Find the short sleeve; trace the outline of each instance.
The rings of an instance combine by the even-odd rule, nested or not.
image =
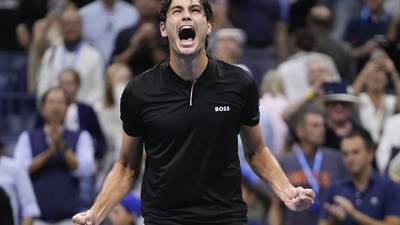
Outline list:
[[[131,80],[126,87],[123,92],[121,98],[120,109],[120,113],[121,111],[120,117],[122,121],[123,127],[124,132],[130,136],[142,136],[143,134],[142,122],[140,117],[141,105],[139,101],[139,96],[137,96],[137,92],[136,87],[134,80]]]
[[[258,124],[259,122],[260,115],[259,110],[259,97],[257,88],[255,84],[254,80],[249,77],[247,78],[251,80],[251,81],[246,82],[248,83],[244,90],[245,90],[244,97],[245,105],[241,120],[241,124],[249,126],[254,126]]]

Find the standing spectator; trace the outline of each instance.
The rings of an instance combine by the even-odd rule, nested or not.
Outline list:
[[[373,169],[372,164],[374,152],[374,144],[368,132],[355,130],[344,137],[341,142],[341,149],[345,165],[349,175],[349,178],[336,182],[330,186],[323,209],[319,225],[344,225],[373,224],[380,224],[395,225],[400,224],[400,190],[398,186],[387,178],[380,175]]]
[[[80,13],[82,18],[83,28],[83,38],[100,51],[105,62],[109,62],[117,34],[123,29],[129,26],[135,25],[139,20],[139,13],[136,8],[132,6],[132,5],[121,0],[97,0],[80,9]]]
[[[0,207],[1,211],[0,216],[0,224],[9,225],[32,225],[34,218],[39,216],[40,212],[29,176],[24,168],[14,159],[2,155],[2,146],[0,142]],[[8,201],[8,205],[4,205],[4,200]],[[9,219],[3,219],[8,215]]]
[[[384,0],[365,0],[366,5],[361,12],[360,16],[351,20],[348,24],[344,36],[344,40],[350,44],[352,48],[351,53],[352,57],[356,60],[357,64],[357,71],[360,71],[363,66],[367,61],[369,57],[373,50],[377,48],[382,40],[382,36],[386,35],[389,25],[391,18],[384,10],[383,6]]]
[[[260,85],[263,75],[280,61],[282,61],[286,57],[287,45],[287,12],[285,12],[286,7],[283,6],[283,1],[277,0],[249,0],[245,1],[241,0],[231,0],[229,2],[231,19],[234,26],[243,30],[246,34],[247,40],[241,60],[239,62],[248,66],[252,72],[255,81],[258,87]]]
[[[379,143],[381,135],[383,131],[383,127],[388,117],[389,117],[395,112],[398,101],[396,96],[400,96],[400,82],[399,75],[391,59],[381,50],[378,49],[374,51],[375,57],[368,62],[358,76],[353,85],[353,92],[355,95],[359,95],[359,114],[362,126],[370,133],[375,143]],[[395,87],[396,95],[385,93],[385,88],[390,81],[392,81]],[[360,91],[365,87],[365,93]]]
[[[308,15],[307,21],[308,23],[308,28],[314,33],[316,40],[316,45],[314,49],[316,51],[327,55],[331,57],[335,63],[337,69],[341,78],[348,82],[352,82],[353,78],[352,67],[352,59],[350,53],[350,49],[341,41],[335,38],[331,33],[331,29],[334,22],[331,10],[327,7],[322,5],[318,5],[313,7],[312,7]]]
[[[319,110],[308,109],[300,114],[295,124],[295,131],[298,141],[292,148],[290,153],[278,159],[283,169],[292,183],[312,188],[316,195],[315,201],[314,205],[307,210],[301,212],[297,212],[286,210],[276,197],[272,200],[270,211],[270,225],[316,225],[318,221],[318,215],[320,211],[322,200],[331,181],[335,180],[341,177],[345,174],[344,166],[338,151],[322,147],[324,140],[325,129],[324,116]]]
[[[41,214],[39,218],[38,225],[69,225],[72,223],[70,218],[81,209],[81,200],[79,196],[79,178],[91,176],[95,169],[93,144],[90,135],[87,131],[78,132],[70,131],[62,126],[69,102],[67,94],[60,88],[51,88],[43,96],[41,100],[41,114],[45,122],[44,127],[22,132],[16,145],[14,156],[29,172],[40,208]]]
[[[80,72],[81,78],[81,87],[78,93],[77,99],[90,105],[102,99],[104,90],[103,85],[103,70],[104,65],[100,53],[86,42],[82,40],[82,26],[80,17],[77,11],[73,9],[69,9],[63,12],[61,21],[64,40],[64,43],[47,49],[43,58],[39,74],[38,87],[38,97],[41,97],[45,91],[51,87],[57,86],[58,82],[58,76],[62,70],[69,68],[73,68]]]
[[[114,49],[112,55],[112,60],[115,62],[122,62],[128,64],[133,74],[138,75],[152,67],[166,57],[163,47],[164,40],[160,37],[158,14],[160,7],[160,0],[135,0],[134,3],[140,14],[140,18],[139,22],[120,31],[117,36],[114,46]]]

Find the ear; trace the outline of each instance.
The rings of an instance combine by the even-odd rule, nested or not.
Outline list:
[[[212,30],[212,26],[210,22],[207,22],[207,34],[210,34]]]
[[[161,35],[163,38],[167,38],[166,26],[165,22],[160,22],[160,31]]]
[[[299,125],[295,127],[294,130],[295,134],[297,137],[297,138],[301,139],[304,135],[303,136],[304,131],[302,126]]]

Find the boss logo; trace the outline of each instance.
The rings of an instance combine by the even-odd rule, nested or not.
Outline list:
[[[216,106],[215,108],[215,112],[225,112],[230,111],[230,107],[228,106]]]

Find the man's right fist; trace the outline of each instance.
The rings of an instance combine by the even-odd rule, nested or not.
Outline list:
[[[74,215],[72,219],[73,225],[97,225],[95,218],[95,214],[94,213],[92,210],[87,210],[89,211],[79,213],[75,215]]]

